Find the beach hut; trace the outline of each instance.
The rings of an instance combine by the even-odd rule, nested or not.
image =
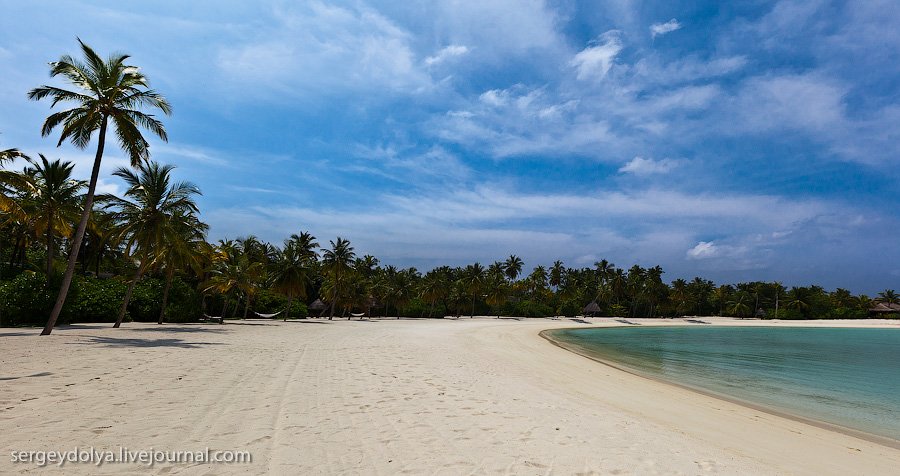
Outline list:
[[[876,302],[873,306],[869,308],[868,312],[871,317],[876,317],[883,316],[887,314],[900,314],[900,304],[889,303],[883,302]]]
[[[327,307],[327,305],[320,299],[318,299],[309,305],[309,309],[314,311],[318,311],[318,317],[321,317],[322,313]]]
[[[596,301],[593,301],[583,308],[583,315],[587,317],[588,316],[593,317],[602,310],[601,309]]]

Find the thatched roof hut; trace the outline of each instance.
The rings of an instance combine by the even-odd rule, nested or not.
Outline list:
[[[586,316],[589,315],[593,316],[601,311],[601,309],[596,301],[592,301],[592,302],[585,306],[582,313]]]
[[[312,310],[320,311],[326,309],[327,305],[320,299],[318,299],[309,305],[309,309]]]
[[[889,303],[883,302],[876,302],[868,311],[870,315],[875,316],[875,315],[895,313],[900,313],[900,304]]]

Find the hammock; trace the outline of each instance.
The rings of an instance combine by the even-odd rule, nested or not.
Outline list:
[[[277,313],[267,314],[263,314],[253,311],[255,312],[253,313],[262,318],[271,318],[277,316],[277,315],[282,313],[284,311],[275,312]]]
[[[357,317],[357,318],[365,316],[365,313],[351,313],[349,314],[353,317]]]

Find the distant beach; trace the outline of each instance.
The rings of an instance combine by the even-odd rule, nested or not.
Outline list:
[[[323,473],[422,474],[501,473],[528,474],[617,473],[830,474],[889,474],[900,465],[900,450],[613,369],[548,343],[538,334],[545,329],[623,325],[611,319],[477,319],[240,321],[218,324],[161,326],[137,323],[116,330],[104,325],[61,326],[50,338],[38,338],[34,329],[0,329],[2,376],[0,426],[4,435],[0,473],[33,472],[34,465],[10,462],[9,453],[16,450],[62,450],[81,447],[177,450],[247,450],[254,456],[251,464],[156,464],[151,474]],[[117,465],[66,465],[66,474],[105,474],[136,471],[134,464]],[[803,321],[802,326],[837,326],[898,327],[897,321]],[[713,325],[798,325],[788,323],[702,318]],[[701,325],[681,320],[630,320],[638,324]]]

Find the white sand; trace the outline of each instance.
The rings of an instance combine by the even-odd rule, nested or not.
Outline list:
[[[37,330],[0,329],[0,474],[53,472],[60,474],[130,473],[143,468],[132,464],[95,466],[66,464],[63,470],[9,462],[12,450],[67,450],[78,447],[179,450],[251,450],[253,464],[157,464],[148,472],[160,474],[696,474],[890,474],[900,468],[900,450],[791,420],[615,370],[554,346],[537,335],[544,328],[583,326],[568,320],[463,320],[254,322],[202,325],[125,324],[120,330],[92,324],[59,329],[49,338],[36,336]],[[898,326],[894,321],[864,321],[864,325]],[[703,318],[715,323],[735,323],[727,319]],[[836,325],[817,320],[805,325]]]

